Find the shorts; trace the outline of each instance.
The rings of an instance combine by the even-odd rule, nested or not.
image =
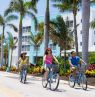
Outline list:
[[[44,67],[45,70],[48,71],[49,71],[50,68],[52,68],[52,64],[45,64]]]

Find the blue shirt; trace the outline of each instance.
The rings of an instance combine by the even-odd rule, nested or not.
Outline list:
[[[78,65],[80,61],[80,57],[79,56],[71,57],[73,56],[69,57],[70,62],[71,60],[72,65],[77,66],[78,66]]]

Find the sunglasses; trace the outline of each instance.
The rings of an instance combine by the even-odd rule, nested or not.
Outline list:
[[[50,50],[49,50],[47,51],[52,51]]]

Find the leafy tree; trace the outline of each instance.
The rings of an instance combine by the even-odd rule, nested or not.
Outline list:
[[[38,50],[39,47],[42,42],[43,38],[43,33],[41,32],[39,32],[35,35],[34,36],[31,32],[30,41],[31,45],[34,45],[36,52],[36,65],[37,63]]]
[[[77,12],[79,9],[79,5],[81,4],[81,0],[53,0],[53,1],[58,3],[54,4],[54,7],[57,7],[61,12],[68,11],[68,10],[72,12],[73,12],[74,20],[74,29],[75,41],[75,45],[77,54],[78,56],[78,43],[77,30],[76,18]]]
[[[13,15],[4,16],[0,15],[0,26],[2,26],[3,34],[2,32],[1,41],[1,65],[3,65],[4,52],[3,49],[4,38],[5,30],[6,27],[11,27],[13,29],[15,29],[13,30],[17,32],[17,29],[15,25],[11,23],[10,22],[17,19],[17,16]]]
[[[18,59],[21,53],[22,41],[22,22],[25,16],[27,15],[31,17],[34,21],[35,23],[35,28],[37,25],[37,20],[35,14],[36,13],[37,13],[36,5],[38,1],[39,0],[32,0],[27,2],[23,0],[11,0],[10,4],[6,11],[5,10],[5,15],[7,15],[11,13],[15,13],[14,12],[19,14],[19,29],[18,42]]]

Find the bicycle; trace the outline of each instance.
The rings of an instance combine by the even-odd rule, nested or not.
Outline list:
[[[24,83],[25,84],[26,83],[27,71],[27,66],[23,65],[20,72],[20,82]]]
[[[58,72],[59,72],[59,66],[57,65],[51,65],[51,68],[50,66],[49,71],[47,79],[46,79],[45,75],[45,71],[42,77],[42,85],[44,88],[48,88],[47,87],[49,83],[49,86],[50,90],[54,91],[58,88],[60,79]]]
[[[81,86],[82,85],[83,90],[87,90],[87,79],[85,74],[86,66],[87,65],[83,65],[76,67],[75,71],[72,72],[69,77],[69,86],[73,88],[74,88],[74,87],[76,83]]]

